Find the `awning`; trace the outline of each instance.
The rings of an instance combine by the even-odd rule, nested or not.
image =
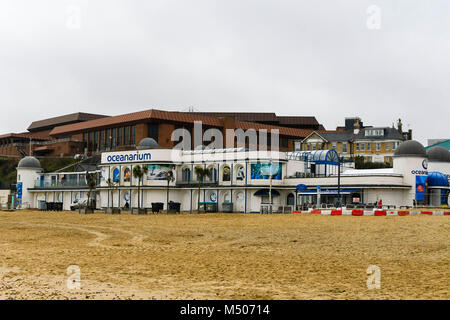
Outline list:
[[[336,189],[328,189],[324,190],[321,190],[320,193],[322,195],[336,195],[338,194],[338,190]],[[361,191],[357,189],[341,189],[340,192],[341,195],[347,195]],[[317,194],[317,190],[305,190],[307,191],[300,192],[297,194],[302,195],[313,195]]]
[[[269,189],[261,189],[254,193],[255,196],[263,196],[268,197],[269,195]],[[271,195],[274,196],[280,196],[280,193],[276,190],[272,189],[271,191]]]

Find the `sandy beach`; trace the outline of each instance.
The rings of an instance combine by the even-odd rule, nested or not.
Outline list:
[[[0,212],[0,299],[450,299],[450,217],[421,215],[400,217],[377,217],[327,216],[304,214],[278,214],[270,215],[248,214],[110,215],[102,213],[83,215],[72,212],[42,212],[26,211]],[[372,264],[381,269],[381,289],[368,290],[366,283],[368,276],[366,270]],[[67,268],[72,265],[80,267],[81,289],[67,289]]]

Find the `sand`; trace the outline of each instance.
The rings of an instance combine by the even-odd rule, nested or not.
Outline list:
[[[361,217],[300,214],[276,214],[272,215],[244,214],[108,215],[101,213],[86,215],[70,212],[17,211],[13,212],[0,212],[0,299],[450,299],[450,216]],[[67,289],[67,268],[72,265],[80,266],[81,273],[81,289]],[[366,283],[368,276],[366,270],[372,264],[381,269],[381,288],[369,290]]]

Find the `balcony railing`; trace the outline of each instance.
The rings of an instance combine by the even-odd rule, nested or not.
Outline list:
[[[40,189],[40,188],[44,189],[55,188],[87,188],[88,186],[87,182],[83,180],[79,181],[36,181],[34,186],[36,189]],[[100,181],[97,181],[97,187],[100,183]]]

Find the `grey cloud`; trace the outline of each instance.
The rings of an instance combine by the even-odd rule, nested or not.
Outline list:
[[[16,115],[0,119],[1,132],[24,130],[32,120],[78,111],[118,114],[154,107],[181,110],[191,105],[202,111],[271,111],[287,115],[315,115],[329,130],[343,123],[344,116],[361,116],[366,124],[390,125],[399,117],[414,130],[414,137],[425,143],[427,138],[450,137],[449,121],[450,77],[449,5],[447,1],[289,1],[105,1],[17,1],[3,1],[0,7],[0,91],[2,110],[14,110]],[[381,8],[381,30],[366,29],[367,7],[373,4]],[[81,28],[74,30],[66,28],[68,5],[78,5],[81,10]]]

